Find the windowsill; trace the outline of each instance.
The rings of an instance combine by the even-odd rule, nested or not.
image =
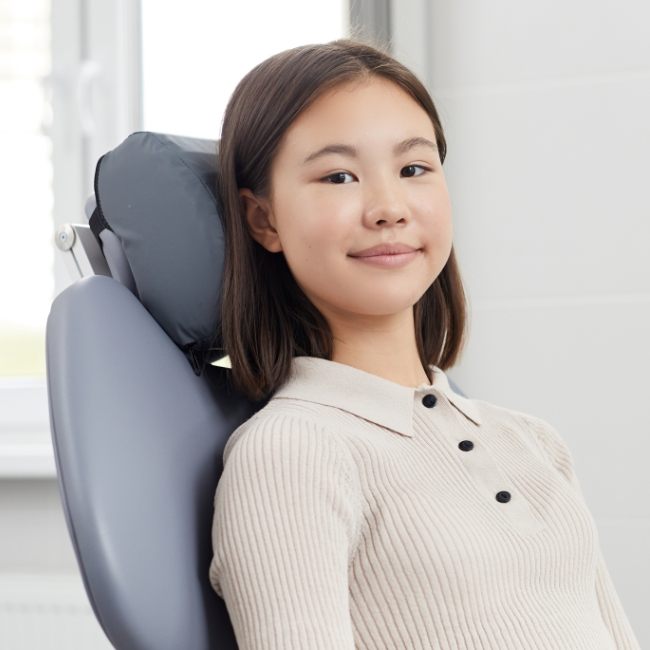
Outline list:
[[[56,469],[51,438],[49,433],[32,433],[22,432],[18,434],[11,434],[3,433],[0,439],[0,479],[47,479],[56,477]]]
[[[53,450],[48,412],[47,391],[45,377],[1,377],[0,382],[0,479],[15,478],[35,479],[56,477],[56,469]]]

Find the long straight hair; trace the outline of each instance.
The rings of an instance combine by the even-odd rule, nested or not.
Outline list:
[[[288,377],[293,356],[310,356],[331,359],[333,351],[332,332],[326,319],[297,285],[283,255],[269,252],[252,237],[247,228],[244,205],[239,188],[249,188],[258,196],[269,197],[270,168],[281,139],[294,120],[324,92],[342,83],[377,76],[392,80],[412,96],[428,114],[434,127],[441,164],[446,156],[446,142],[436,108],[426,88],[410,70],[383,50],[354,38],[342,38],[322,44],[309,44],[285,50],[261,62],[246,74],[236,87],[226,107],[218,149],[217,193],[225,240],[225,253],[221,297],[220,341],[230,360],[230,381],[233,388],[253,401],[267,400]],[[466,299],[453,246],[448,261],[436,279],[413,307],[417,350],[424,368],[433,363],[444,370],[454,365],[463,345],[466,322]]]

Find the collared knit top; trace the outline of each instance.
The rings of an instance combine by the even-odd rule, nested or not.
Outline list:
[[[441,368],[429,366],[432,383],[408,387],[342,363],[307,356],[293,358],[290,377],[264,406],[234,431],[224,448],[224,468],[215,493],[212,533],[213,557],[208,574],[214,590],[224,599],[240,650],[641,650],[602,556],[597,529],[576,477],[571,452],[557,430],[544,419],[456,393]]]

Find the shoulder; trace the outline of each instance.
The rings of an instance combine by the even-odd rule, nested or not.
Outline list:
[[[334,460],[348,471],[352,468],[351,457],[343,438],[328,424],[320,405],[299,400],[271,400],[264,406],[236,428],[230,436],[224,448],[223,456],[224,468],[234,453],[240,459],[251,461],[258,457],[262,457],[268,460],[279,456],[286,462],[292,459],[296,462],[304,462],[310,454],[314,460],[322,459],[322,462]]]

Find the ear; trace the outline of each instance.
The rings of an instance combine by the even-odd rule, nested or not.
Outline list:
[[[244,208],[244,212],[248,229],[252,237],[265,248],[271,252],[278,252],[282,250],[282,246],[277,232],[274,226],[274,220],[272,211],[268,201],[261,197],[257,197],[250,189],[242,188],[239,192]]]

